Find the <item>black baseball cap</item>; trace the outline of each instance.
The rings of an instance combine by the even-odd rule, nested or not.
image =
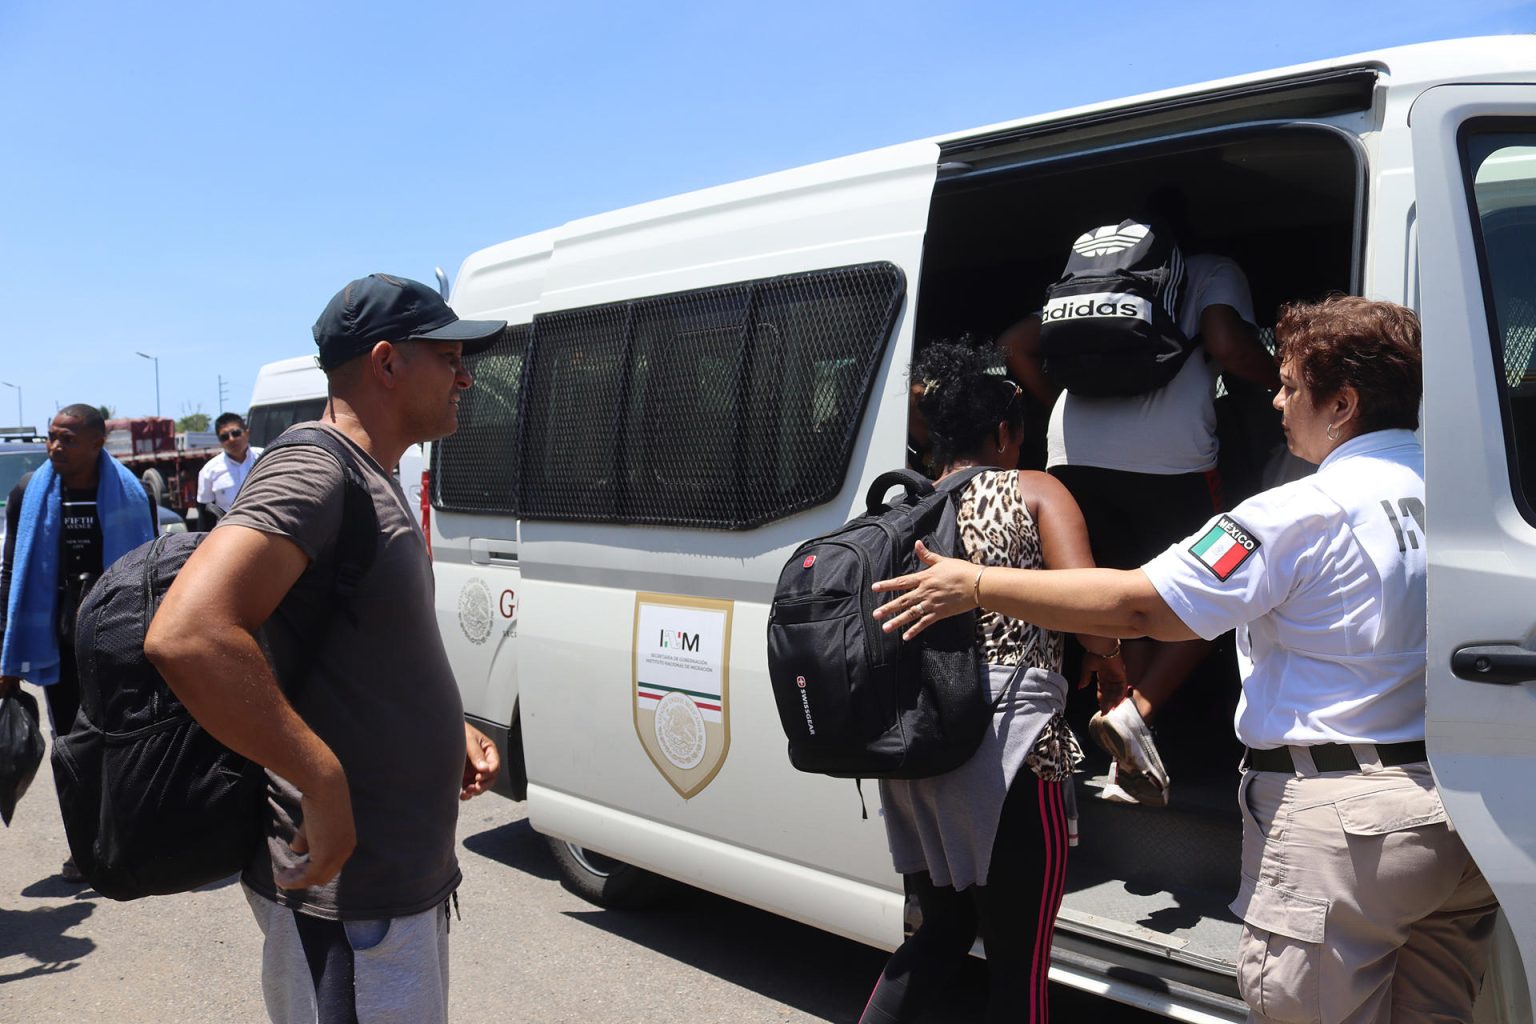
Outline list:
[[[474,354],[490,346],[507,326],[505,321],[460,320],[434,288],[410,279],[383,274],[373,274],[350,283],[332,298],[312,328],[321,367],[327,371],[371,350],[378,341],[462,341],[465,354]]]

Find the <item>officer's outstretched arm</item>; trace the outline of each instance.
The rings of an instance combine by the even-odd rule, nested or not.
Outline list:
[[[1146,637],[1162,640],[1190,640],[1198,636],[1174,614],[1142,570],[1086,569],[1041,570],[978,566],[968,561],[937,556],[918,541],[917,556],[928,567],[921,572],[874,583],[876,592],[898,592],[898,596],[873,613],[887,631],[901,629],[908,640],[932,623],[978,606],[1053,630],[1120,638]]]

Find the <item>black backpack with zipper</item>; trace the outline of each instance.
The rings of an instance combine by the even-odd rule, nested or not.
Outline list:
[[[781,572],[770,613],[767,638],[769,677],[794,768],[841,778],[920,778],[941,774],[962,765],[976,750],[994,712],[985,663],[975,641],[975,611],[941,620],[907,643],[896,630],[886,634],[871,613],[892,596],[871,592],[873,582],[920,570],[913,543],[920,539],[934,553],[963,557],[956,520],[958,490],[984,469],[955,472],[936,486],[916,471],[898,470],[878,476],[867,494],[867,514],[798,547]],[[898,485],[905,491],[894,503],[885,503],[886,493]]]
[[[1186,277],[1184,260],[1176,242],[1165,229],[1136,220],[1127,220],[1084,233],[1075,241],[1061,278],[1048,287],[1041,315],[1040,342],[1043,369],[1052,382],[1073,394],[1091,397],[1133,396],[1162,388],[1174,378],[1196,346],[1177,326],[1178,312]]]
[[[55,740],[52,763],[70,853],[88,882],[102,895],[118,901],[188,891],[240,872],[263,842],[266,783],[264,769],[214,740],[188,712],[143,653],[144,637],[158,606],[189,556],[209,533],[162,535],[128,553],[102,573],[80,606],[75,630],[81,705],[73,726]],[[344,508],[336,552],[335,604],[350,614],[347,604],[373,563],[379,528],[372,498],[346,444],[319,427],[295,427],[266,448],[266,454],[290,446],[318,446],[338,460],[344,472]],[[275,671],[290,699],[296,697],[306,671],[297,665],[276,665]],[[308,631],[309,646],[322,639],[331,622],[327,617]]]

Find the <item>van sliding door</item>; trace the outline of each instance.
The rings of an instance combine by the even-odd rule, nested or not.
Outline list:
[[[1529,774],[1536,761],[1536,85],[1453,85],[1429,89],[1411,109],[1424,347],[1426,480],[1429,511],[1428,741],[1432,762],[1448,812],[1497,894],[1522,955],[1527,984],[1536,987],[1536,793]],[[1517,993],[1520,969],[1505,958],[1504,1013],[1529,1020],[1529,997]]]

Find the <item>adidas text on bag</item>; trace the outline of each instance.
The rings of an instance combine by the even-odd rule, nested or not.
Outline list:
[[[1176,324],[1186,274],[1181,252],[1169,233],[1134,219],[1088,231],[1076,240],[1061,278],[1049,287],[1041,314],[1040,341],[1043,369],[1054,383],[1075,394],[1099,397],[1137,395],[1165,386],[1179,372],[1194,346]]]
[[[79,607],[76,635],[81,707],[72,727],[55,741],[51,760],[72,859],[101,895],[120,900],[188,891],[240,872],[263,843],[266,781],[264,769],[220,744],[195,721],[144,655],[144,638],[157,608],[192,552],[210,533],[186,533],[159,537],[129,552],[106,570]],[[303,444],[327,450],[341,464],[345,481],[342,523],[336,550],[335,602],[343,608],[374,560],[378,527],[371,495],[345,443],[318,427],[294,427],[267,448],[267,452]],[[276,674],[292,700],[303,682],[303,669],[279,664]],[[330,621],[317,624],[312,639],[321,640]]]
[[[984,661],[975,643],[975,611],[938,622],[912,641],[902,641],[899,631],[884,632],[871,613],[887,599],[869,589],[875,581],[919,570],[913,544],[919,539],[934,552],[963,558],[956,521],[957,494],[981,469],[953,473],[936,487],[915,471],[902,470],[881,474],[867,494],[867,514],[798,547],[781,572],[770,613],[767,639],[769,675],[793,767],[803,771],[851,778],[919,778],[941,774],[962,765],[976,750],[993,714]],[[884,495],[898,485],[905,493],[887,506]]]

